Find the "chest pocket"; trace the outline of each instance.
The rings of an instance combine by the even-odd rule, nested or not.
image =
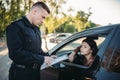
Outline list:
[[[33,51],[37,49],[39,46],[36,46],[40,44],[40,39],[41,38],[37,37],[36,31],[35,33],[35,29],[34,31],[31,27],[27,27],[23,25],[22,24],[22,28],[20,24],[16,24],[16,27],[17,25],[20,30],[22,34],[23,42],[23,44],[24,48],[30,51],[32,51],[33,49]]]
[[[31,50],[35,49],[36,46],[34,45],[37,45],[36,39],[36,35],[34,31],[32,30],[28,30],[30,31],[26,31],[24,35],[25,35],[25,44],[24,44],[27,49],[31,49]]]
[[[28,34],[25,38],[25,43],[29,45],[31,45],[35,43],[35,36],[29,35]]]

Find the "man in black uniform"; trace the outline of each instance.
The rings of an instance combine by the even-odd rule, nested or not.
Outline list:
[[[42,24],[44,20],[50,12],[49,8],[48,7],[45,3],[41,2],[38,2],[34,4],[33,5],[31,8],[29,13],[25,16],[24,16],[20,19],[12,23],[8,26],[6,30],[7,40],[7,44],[9,51],[9,56],[12,61],[12,63],[9,72],[9,80],[40,80],[40,67],[43,63],[44,61],[46,64],[50,64],[52,62],[53,58],[53,56],[48,56],[48,54],[44,53],[41,48],[41,39],[39,30],[38,25]]]

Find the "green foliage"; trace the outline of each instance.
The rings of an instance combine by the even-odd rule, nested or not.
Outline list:
[[[64,29],[64,32],[69,33],[74,33],[76,30],[74,26],[72,25],[66,25]]]
[[[5,34],[5,30],[8,25],[12,22],[18,19],[25,14],[27,10],[25,9],[28,9],[29,5],[30,7],[31,1],[30,3],[31,0],[28,1],[30,2],[28,2],[25,0],[25,2],[21,2],[24,0],[8,0],[4,1],[0,1],[0,18],[1,16],[0,21],[0,36],[3,36]],[[24,8],[22,10],[21,8],[21,4]],[[27,6],[26,2],[29,3]]]
[[[89,21],[84,25],[86,26],[85,29],[92,28],[92,27],[96,27],[96,24],[91,21]]]
[[[62,5],[66,3],[65,1],[67,0],[40,0],[46,2],[49,6],[51,11],[50,15],[46,18],[44,25],[41,27],[45,27],[45,33],[60,32],[68,32],[72,33],[76,31],[76,30],[79,31],[92,27],[95,27],[96,25],[96,24],[88,20],[92,13],[90,11],[87,13],[86,13],[83,11],[78,11],[76,15],[74,16],[69,15],[71,14],[66,14],[63,12],[61,12]],[[6,2],[5,0],[3,4],[3,1],[0,1],[0,18],[1,16],[0,21],[0,36],[4,35],[6,27],[12,22],[16,20],[17,19],[21,18],[21,16],[25,15],[25,13],[29,11],[31,6],[34,1],[35,0],[6,0]],[[70,7],[70,9],[68,9],[68,13],[73,11],[75,10]]]
[[[91,14],[92,14],[89,10],[89,13],[86,13],[82,11],[78,11],[76,15],[73,19],[74,19],[74,24],[76,27],[77,31],[81,31],[87,28],[88,27],[90,27],[90,25],[87,25],[89,21],[88,20]]]
[[[71,26],[66,20],[66,22],[62,24],[55,29],[56,32],[60,32],[71,33],[75,32],[75,28],[72,24]]]

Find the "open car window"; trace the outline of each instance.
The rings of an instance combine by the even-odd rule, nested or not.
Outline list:
[[[83,39],[87,38],[85,37],[81,38],[80,38],[73,41],[67,44],[56,52],[56,55],[62,55],[71,53],[74,49],[81,45]],[[105,39],[105,37],[97,37],[99,38],[94,40],[96,43],[98,47],[98,50],[100,48]]]
[[[74,40],[69,43],[65,45],[63,46],[65,47],[60,48],[56,53],[57,56],[61,56],[67,54],[67,55],[71,54],[72,51],[76,48],[81,45],[82,41],[87,37],[81,37],[83,38],[79,38],[75,40]],[[102,44],[106,38],[107,37],[99,36],[101,37],[97,37],[97,38],[93,40],[96,42],[98,49],[102,46]],[[64,61],[61,63],[64,65],[72,66],[80,68],[80,67],[83,68],[90,68],[83,65],[79,65],[77,64]],[[59,67],[60,67],[60,66],[59,65]],[[63,66],[62,65],[62,67],[63,67]]]
[[[102,51],[102,47],[107,44],[109,44],[105,42],[107,41],[108,42],[107,40],[112,36],[108,34],[111,34],[112,33],[111,30],[113,29],[106,28],[102,28],[100,29],[90,29],[76,34],[71,36],[67,39],[60,43],[49,51],[49,53],[51,53],[58,56],[66,55],[67,53],[67,55],[71,54],[72,51],[76,48],[81,45],[83,39],[87,38],[90,37],[88,38],[93,38],[97,45],[98,49],[97,55],[100,56],[100,61],[101,61],[104,54],[103,52],[102,54],[100,53],[106,49],[106,48],[105,46],[103,50]],[[78,64],[75,64],[72,66],[76,65]],[[68,63],[70,63],[69,61]],[[73,64],[72,62],[71,64]],[[82,66],[84,66],[83,64]]]

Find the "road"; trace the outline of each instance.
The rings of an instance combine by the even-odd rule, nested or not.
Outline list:
[[[0,80],[8,80],[8,73],[11,61],[8,57],[8,51],[6,47],[4,49],[0,51]]]
[[[9,69],[11,62],[11,61],[8,57],[8,51],[5,40],[0,40],[0,80],[8,80],[8,75]],[[47,42],[48,49],[50,49],[56,45],[55,43],[49,43],[48,39]],[[44,51],[48,51],[45,49],[45,42],[43,38],[42,41],[42,47]]]
[[[0,80],[8,80],[8,73],[11,61],[8,57],[8,49],[7,49],[5,40],[0,39]]]

